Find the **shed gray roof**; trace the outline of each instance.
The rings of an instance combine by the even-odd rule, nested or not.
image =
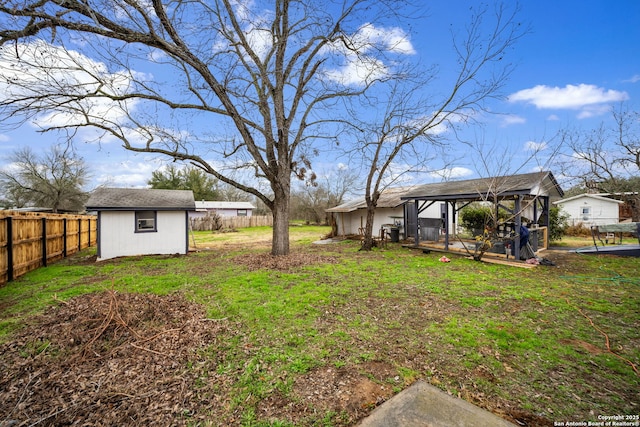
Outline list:
[[[405,203],[401,198],[403,196],[412,190],[417,188],[415,185],[410,187],[400,187],[388,188],[382,191],[377,204],[377,208],[395,208]],[[324,210],[327,212],[351,212],[360,209],[366,208],[366,202],[363,196],[361,199],[355,199],[334,207]]]
[[[507,197],[515,195],[546,196],[555,199],[562,197],[564,193],[550,171],[539,172],[506,176],[445,182],[422,185],[403,195],[402,200],[436,200],[440,201],[449,200],[480,200],[485,199],[487,195],[495,195],[499,197]]]
[[[141,189],[133,188],[97,188],[92,192],[86,205],[86,209],[99,211],[104,210],[195,210],[195,202],[192,190]]]

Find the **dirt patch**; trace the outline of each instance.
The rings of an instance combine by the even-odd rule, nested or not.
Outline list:
[[[299,377],[294,381],[293,390],[293,399],[276,392],[260,402],[257,407],[257,412],[261,419],[272,420],[286,420],[296,425],[308,425],[313,423],[305,421],[318,412],[335,413],[339,419],[335,425],[354,425],[357,421],[370,413],[374,408],[390,398],[394,393],[394,386],[399,384],[400,378],[395,370],[389,364],[378,362],[368,362],[360,365],[346,366],[338,368],[326,367],[315,369]]]
[[[211,372],[215,359],[198,357],[197,350],[210,346],[215,347],[235,334],[235,328],[227,322],[206,320],[202,308],[178,295],[160,296],[105,292],[77,297],[50,309],[38,317],[11,342],[0,347],[0,421],[9,425],[66,425],[82,419],[84,425],[174,425],[204,419],[203,415],[229,398],[224,392],[225,377],[216,378],[215,369]],[[198,385],[204,377],[216,381],[223,392],[218,395],[200,392]]]
[[[319,264],[334,264],[338,262],[336,257],[309,253],[291,253],[287,255],[276,256],[269,254],[245,254],[237,256],[233,259],[234,264],[245,266],[251,271],[262,269],[276,270],[281,271],[287,271],[304,266]]]
[[[568,273],[573,274],[589,273],[589,268],[581,265],[583,264],[575,261],[580,255],[576,254],[574,249],[549,249],[538,253],[538,255],[548,260],[552,261],[555,265],[548,268],[555,268],[562,274]]]
[[[357,418],[358,413],[368,412],[372,408],[387,400],[393,393],[393,385],[400,385],[400,378],[395,370],[388,364],[378,362],[363,364],[356,369],[344,367],[340,368],[326,367],[314,370],[296,380],[294,387],[295,392],[303,399],[309,402],[313,402],[314,407],[324,410],[353,413]]]
[[[596,355],[605,353],[606,351],[590,343],[581,340],[569,339],[560,340],[560,344],[569,345],[577,349],[586,350],[590,354]]]

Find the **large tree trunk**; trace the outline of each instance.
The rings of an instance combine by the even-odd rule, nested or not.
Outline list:
[[[374,244],[373,229],[374,222],[374,218],[376,206],[370,199],[367,199],[367,214],[364,235],[364,240],[362,245],[361,250],[369,251],[373,248]]]
[[[274,203],[272,211],[273,216],[272,255],[276,256],[289,254],[289,226],[290,204],[290,193],[287,191],[276,191],[274,199]]]

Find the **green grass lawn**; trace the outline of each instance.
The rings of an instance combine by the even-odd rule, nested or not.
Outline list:
[[[270,227],[226,233],[195,232],[192,241],[198,250],[182,257],[135,257],[95,263],[90,261],[91,251],[33,272],[0,288],[0,340],[8,344],[32,316],[81,294],[111,290],[126,293],[180,294],[204,307],[208,320],[233,323],[237,331],[231,339],[203,348],[188,366],[212,365],[222,384],[203,380],[198,393],[210,396],[223,389],[230,397],[215,415],[234,425],[293,425],[338,426],[352,425],[379,402],[369,402],[359,407],[329,405],[306,395],[302,386],[336,371],[357,374],[391,393],[399,391],[420,379],[511,420],[526,419],[535,420],[531,425],[570,421],[598,421],[598,415],[638,414],[640,403],[640,259],[591,256],[550,252],[540,254],[556,262],[556,267],[539,266],[529,269],[484,263],[452,255],[450,264],[439,262],[440,254],[425,254],[390,243],[386,249],[361,252],[359,242],[345,241],[323,245],[311,244],[330,232],[326,227],[297,226],[290,229],[292,259],[305,261],[280,268],[265,267],[259,261],[269,259]],[[195,414],[189,414],[184,422],[198,425]],[[37,350],[45,357],[57,357],[54,351]],[[384,366],[386,375],[378,376],[380,366]],[[37,343],[21,343],[32,349]]]

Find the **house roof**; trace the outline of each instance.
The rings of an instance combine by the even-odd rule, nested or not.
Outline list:
[[[251,210],[256,208],[249,202],[222,201],[195,201],[196,210],[224,209],[244,209]]]
[[[86,204],[86,209],[99,211],[110,210],[195,210],[195,204],[192,190],[141,189],[135,188],[107,188],[101,187],[94,190],[91,194]]]
[[[624,201],[614,199],[598,194],[590,194],[586,193],[563,199],[559,200],[552,203],[561,205],[567,202],[579,199],[586,198],[592,199],[604,202],[609,202],[619,204],[624,204]]]
[[[486,199],[487,195],[496,195],[502,198],[518,195],[543,196],[548,196],[552,198],[560,198],[564,193],[550,171],[486,178],[443,182],[422,185],[404,195],[401,200],[480,200]]]
[[[415,185],[410,187],[400,187],[388,188],[382,191],[377,204],[377,208],[395,208],[405,203],[401,198],[403,196],[416,187]],[[325,212],[351,212],[360,209],[366,208],[366,202],[364,198],[352,200],[332,208],[326,209]]]

